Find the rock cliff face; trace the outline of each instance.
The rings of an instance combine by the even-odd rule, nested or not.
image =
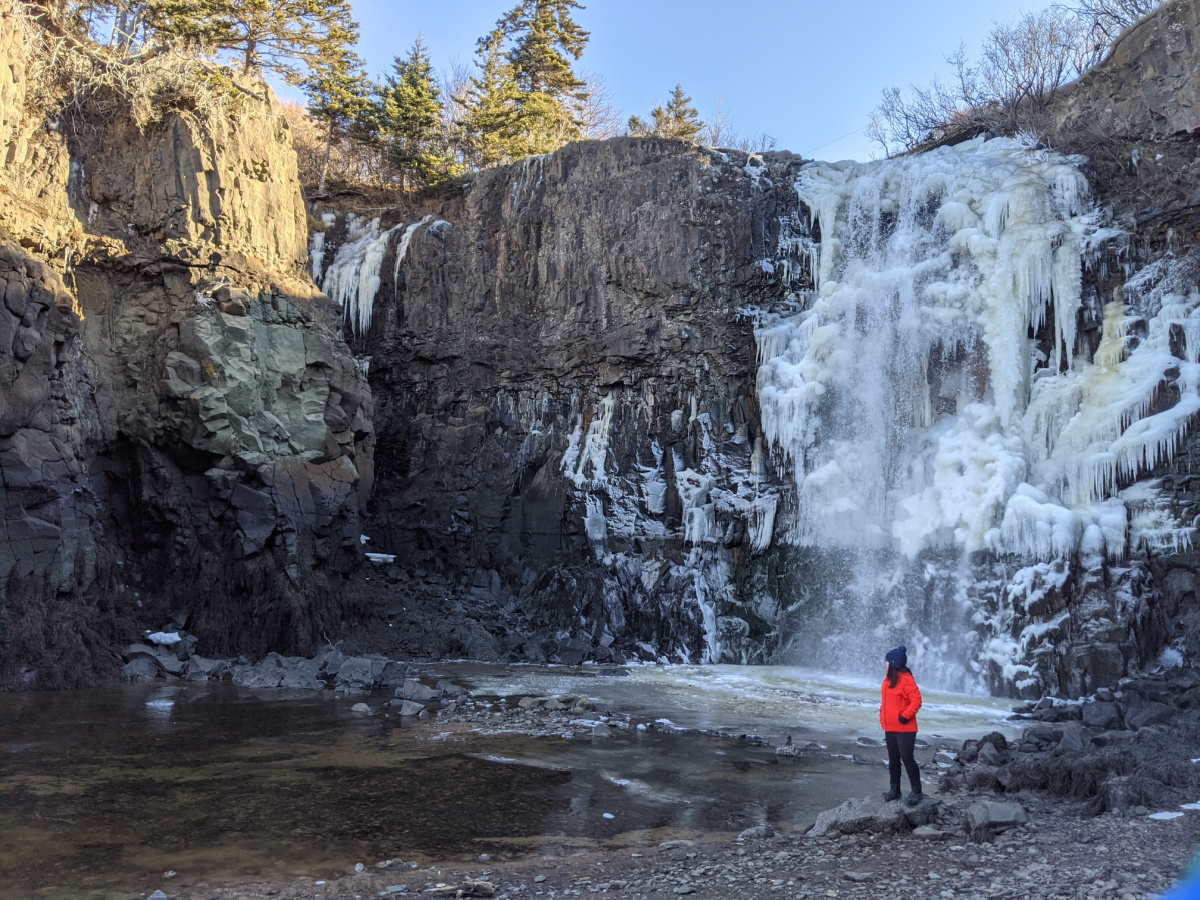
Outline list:
[[[303,275],[308,225],[287,128],[273,100],[246,103],[239,121],[207,124],[188,111],[171,112],[142,131],[120,115],[89,116],[86,107],[70,123],[69,138],[26,106],[20,22],[11,10],[0,17],[0,136],[6,148],[0,179],[0,270],[5,286],[0,318],[0,597],[0,682],[8,686],[64,686],[110,677],[121,665],[114,647],[172,619],[195,634],[209,655],[311,648],[355,606],[342,596],[341,582],[358,564],[358,519],[372,481],[372,407],[365,380],[338,334],[328,304]]]
[[[761,585],[735,582],[732,573],[760,572],[753,559],[769,546],[779,495],[766,466],[756,410],[754,336],[743,306],[770,303],[787,285],[759,261],[776,253],[781,218],[787,221],[797,202],[787,183],[772,181],[762,159],[647,138],[582,144],[483,175],[462,195],[408,217],[397,214],[381,223],[402,232],[386,258],[370,331],[354,341],[369,359],[377,404],[380,472],[371,519],[372,548],[398,555],[404,566],[439,574],[527,615],[520,629],[475,641],[475,654],[574,661],[628,654],[681,660],[720,659],[724,608],[744,605]],[[344,218],[326,236],[325,268],[336,267],[346,245]],[[800,161],[784,153],[771,162],[783,174]]]

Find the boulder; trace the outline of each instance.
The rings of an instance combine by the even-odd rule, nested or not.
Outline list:
[[[228,661],[208,659],[194,654],[185,662],[183,677],[189,680],[198,681],[217,679],[227,676],[231,670]]]
[[[337,691],[356,692],[364,692],[368,690],[374,685],[375,677],[375,668],[371,660],[363,657],[349,657],[341,664],[336,674],[336,687]]]
[[[153,659],[140,656],[129,661],[122,669],[122,676],[126,680],[154,679],[158,674],[158,668]]]
[[[233,667],[232,674],[233,681],[240,686],[252,689],[278,688],[282,680],[287,673],[283,667],[266,662],[257,665]]]
[[[1178,710],[1166,704],[1149,700],[1136,693],[1128,693],[1125,699],[1123,719],[1126,729],[1136,731],[1149,725],[1172,721],[1178,714]]]
[[[347,658],[341,650],[334,646],[326,646],[313,659],[319,664],[319,673],[330,676],[335,676]]]
[[[1023,807],[1017,803],[981,800],[969,805],[966,816],[966,825],[974,840],[983,840],[1003,831],[1028,822],[1028,817]]]
[[[1090,744],[1090,738],[1085,739],[1081,723],[1071,723],[1076,727],[1064,727],[1063,736],[1056,748],[1055,753],[1060,755],[1067,752],[1076,752],[1081,751],[1085,748],[1085,744]]]
[[[439,692],[413,679],[407,679],[395,692],[396,698],[421,702],[436,700],[439,696]]]
[[[981,743],[978,751],[977,758],[978,762],[982,765],[994,767],[1000,765],[1003,760],[1003,753],[994,746],[996,745],[990,743]]]
[[[309,660],[286,672],[281,681],[279,686],[285,689],[308,690],[322,690],[325,686],[323,681],[318,676],[317,671],[318,667],[313,661]]]
[[[832,834],[884,833],[907,832],[933,821],[939,806],[939,801],[926,797],[917,806],[909,806],[902,801],[885,802],[880,794],[863,798],[853,799],[819,814],[809,836],[822,837]]]
[[[410,700],[393,700],[388,703],[393,708],[398,708],[399,714],[405,717],[418,716],[427,709],[424,704]]]
[[[1121,723],[1120,711],[1116,703],[1099,701],[1094,701],[1082,705],[1082,720],[1085,726],[1092,728],[1105,729],[1119,728]]]

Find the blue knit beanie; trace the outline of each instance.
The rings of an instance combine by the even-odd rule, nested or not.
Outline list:
[[[903,645],[888,652],[885,657],[886,662],[898,668],[903,668],[907,666],[907,649]]]

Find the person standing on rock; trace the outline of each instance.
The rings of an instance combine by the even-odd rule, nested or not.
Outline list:
[[[882,701],[880,711],[880,722],[884,731],[889,758],[890,790],[884,797],[888,803],[901,798],[901,763],[907,772],[911,788],[907,803],[916,806],[923,797],[919,768],[914,755],[917,727],[916,715],[922,704],[921,694],[913,676],[907,665],[907,651],[904,645],[887,652],[885,659],[889,667],[882,685]]]

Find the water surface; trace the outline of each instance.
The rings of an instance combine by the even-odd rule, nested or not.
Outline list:
[[[779,828],[797,827],[849,796],[887,786],[883,766],[861,766],[833,754],[880,756],[855,742],[857,735],[878,736],[876,685],[839,681],[788,668],[635,667],[628,669],[481,666],[467,663],[429,667],[431,677],[447,677],[487,699],[525,695],[591,697],[601,706],[630,714],[633,724],[665,720],[684,728],[726,731],[728,735],[676,730],[662,722],[649,730],[619,729],[608,739],[577,731],[567,740],[384,717],[361,718],[350,711],[363,697],[246,691],[226,682],[209,686],[159,682],[46,695],[46,693],[0,695],[0,896],[5,898],[130,898],[164,887],[216,880],[335,875],[358,863],[400,857],[420,864],[537,851],[556,846],[646,847],[672,837],[716,836],[768,821]],[[1002,720],[1008,706],[991,700],[929,695],[921,726],[928,736],[976,734]],[[777,740],[818,741],[828,750],[801,759],[777,758],[772,749],[735,736],[753,732]]]

